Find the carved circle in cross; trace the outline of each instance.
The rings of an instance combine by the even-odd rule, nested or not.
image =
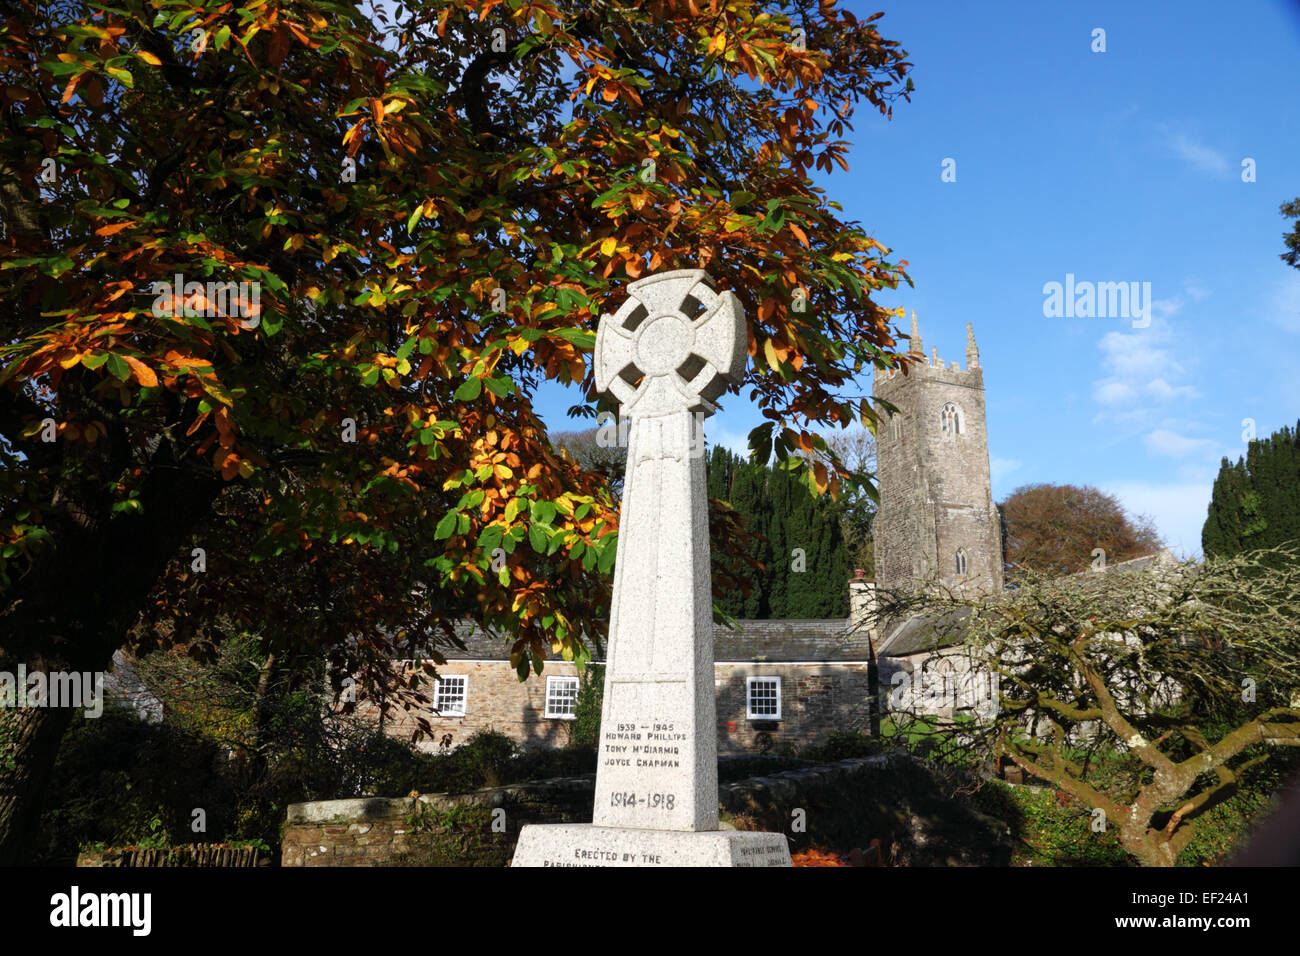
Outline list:
[[[597,335],[595,373],[597,389],[617,399],[625,408],[648,414],[684,408],[711,413],[713,401],[742,376],[747,358],[745,318],[739,301],[731,292],[716,294],[704,270],[676,270],[641,279],[628,286],[629,298],[613,316],[602,315]]]
[[[679,369],[690,355],[695,336],[689,321],[681,313],[663,313],[644,320],[636,330],[636,354],[638,366],[648,375],[661,375]]]

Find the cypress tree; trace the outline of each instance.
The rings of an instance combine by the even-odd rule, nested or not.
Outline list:
[[[707,484],[709,496],[726,502],[747,521],[750,530],[763,538],[752,544],[750,555],[767,569],[756,577],[751,594],[746,598],[739,592],[713,595],[718,606],[733,617],[757,619],[826,618],[846,616],[849,559],[837,511],[828,497],[815,495],[803,480],[782,467],[770,468],[715,446],[707,461]],[[802,559],[795,557],[795,549],[803,549]]]
[[[1206,521],[1202,533],[1202,547],[1207,556],[1228,556],[1244,551],[1300,542],[1300,425],[1295,429],[1285,427],[1262,440],[1252,441],[1244,457],[1233,463],[1224,458],[1214,484]]]

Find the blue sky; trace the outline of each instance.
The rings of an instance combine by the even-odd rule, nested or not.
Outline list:
[[[1300,273],[1279,260],[1286,225],[1277,208],[1300,192],[1300,5],[1293,2],[1181,3],[973,3],[926,1],[885,8],[879,31],[908,50],[916,87],[911,103],[899,101],[889,122],[864,108],[857,113],[849,171],[818,179],[851,218],[908,262],[916,288],[882,295],[881,305],[916,310],[927,354],[936,345],[943,360],[964,360],[965,324],[973,321],[985,374],[994,497],[1030,482],[1089,484],[1115,493],[1131,512],[1149,514],[1175,552],[1194,557],[1219,460],[1244,453],[1243,419],[1251,419],[1260,437],[1300,419]],[[1078,282],[1149,282],[1153,307],[1145,329],[1126,318],[1044,317],[1044,284],[1065,281],[1068,273]],[[742,450],[748,430],[763,420],[743,396],[732,394],[705,427],[710,439]],[[580,394],[549,385],[539,395],[539,409],[552,429],[585,427],[563,416]],[[840,5],[864,17],[882,6],[851,1]],[[956,181],[942,182],[943,160],[955,160]],[[1242,161],[1254,159],[1255,182],[1242,182]],[[1105,52],[1092,52],[1095,28],[1105,29]]]

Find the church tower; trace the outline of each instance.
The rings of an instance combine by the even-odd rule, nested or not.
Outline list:
[[[972,326],[967,324],[966,369],[953,360],[946,367],[935,349],[930,360],[925,358],[915,312],[912,313],[910,351],[914,360],[906,375],[897,371],[877,374],[874,397],[891,403],[899,410],[892,416],[881,409],[877,433],[879,508],[874,524],[877,582],[880,589],[910,589],[927,580],[970,595],[997,595],[1004,589],[1000,522],[991,492],[983,378]]]

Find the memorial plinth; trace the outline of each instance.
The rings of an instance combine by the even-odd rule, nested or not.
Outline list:
[[[597,333],[595,375],[598,390],[615,398],[631,423],[612,599],[593,825],[524,826],[517,844],[512,866],[737,866],[790,865],[787,841],[782,834],[719,830],[710,561],[702,420],[715,410],[713,403],[745,370],[747,334],[741,302],[731,293],[716,294],[703,270],[681,270],[644,278],[629,285],[630,297],[614,316],[602,315]]]

